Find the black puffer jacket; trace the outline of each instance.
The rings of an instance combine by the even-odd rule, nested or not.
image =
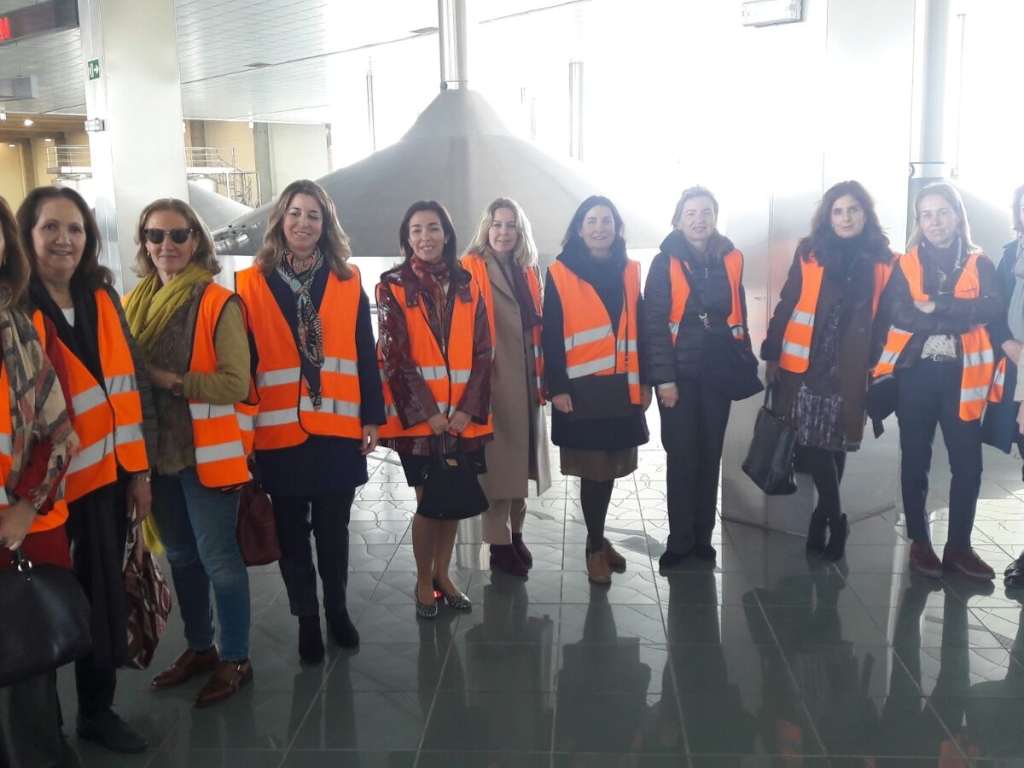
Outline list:
[[[647,352],[646,358],[648,381],[655,385],[686,379],[699,379],[704,369],[704,353],[709,334],[700,317],[701,302],[706,310],[710,327],[714,332],[729,335],[728,318],[732,310],[732,290],[723,260],[735,247],[729,239],[717,233],[713,235],[704,254],[698,254],[690,247],[681,232],[674,231],[662,242],[660,251],[651,264],[644,292]],[[684,260],[692,277],[691,288],[674,347],[669,326],[669,318],[672,302],[670,259]],[[743,325],[748,324],[744,289],[740,286]]]

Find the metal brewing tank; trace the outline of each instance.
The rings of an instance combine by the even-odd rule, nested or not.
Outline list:
[[[469,89],[451,89],[440,92],[400,141],[360,161],[317,179],[334,201],[342,226],[351,238],[355,259],[378,257],[385,269],[400,257],[397,231],[402,216],[410,204],[420,199],[437,199],[449,209],[455,223],[460,251],[467,246],[483,208],[495,198],[503,195],[517,200],[528,214],[543,262],[548,264],[558,252],[567,225],[578,204],[591,194],[606,194],[619,205],[622,190],[603,190],[566,163],[549,156],[531,144],[513,135],[482,95]],[[261,245],[272,203],[241,216],[214,234],[220,257],[252,255]],[[627,206],[620,206],[630,248],[655,248],[665,234],[664,227],[653,226]],[[362,266],[364,283],[372,287],[381,270],[368,263]]]

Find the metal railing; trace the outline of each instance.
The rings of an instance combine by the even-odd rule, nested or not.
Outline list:
[[[84,175],[91,175],[91,160],[90,149],[88,145],[56,145],[46,147],[47,173],[63,177],[80,177]]]

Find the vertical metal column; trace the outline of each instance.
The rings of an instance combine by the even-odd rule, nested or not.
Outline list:
[[[438,22],[440,49],[441,90],[452,88],[464,89],[468,87],[468,42],[469,12],[466,0],[438,0]]]
[[[376,151],[377,147],[376,139],[375,124],[374,85],[373,81],[372,60],[369,61],[366,76],[367,109],[368,129],[370,135],[372,151]]]
[[[947,179],[951,174],[946,136],[948,56],[950,45],[950,23],[951,17],[950,0],[926,0],[919,4],[915,28],[914,93],[911,121],[911,177],[908,193],[908,233],[912,230],[914,222],[914,200],[919,190],[930,183]]]
[[[569,65],[570,111],[570,156],[578,160],[583,160],[583,71],[584,65],[582,61],[572,61]]]

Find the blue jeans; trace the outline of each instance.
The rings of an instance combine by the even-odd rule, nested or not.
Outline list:
[[[172,476],[153,475],[153,514],[169,561],[189,648],[198,652],[214,646],[214,628],[210,591],[212,585],[221,632],[219,653],[222,659],[240,661],[249,657],[250,601],[248,573],[238,548],[236,530],[238,492],[225,492],[207,488],[200,483],[196,469],[189,467]]]

